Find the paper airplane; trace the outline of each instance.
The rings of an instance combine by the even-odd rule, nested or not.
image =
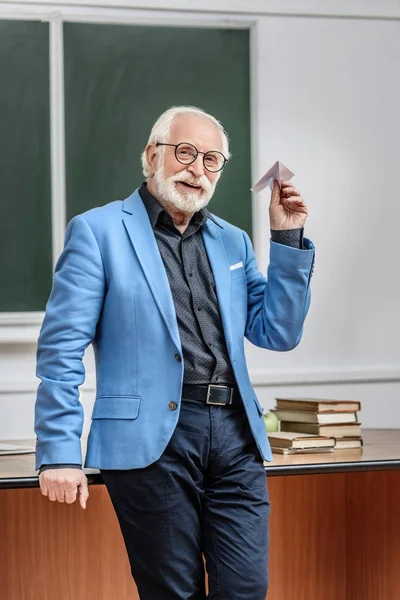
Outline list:
[[[289,180],[295,175],[284,164],[279,161],[277,161],[265,174],[251,189],[251,191],[256,193],[261,191],[269,185],[272,192],[273,189],[273,183],[276,178],[280,187],[281,180]]]

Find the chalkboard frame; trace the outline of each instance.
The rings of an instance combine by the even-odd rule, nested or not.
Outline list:
[[[160,27],[182,27],[186,28],[203,27],[218,29],[244,29],[249,31],[250,122],[250,136],[251,148],[250,163],[252,180],[258,171],[255,167],[253,148],[257,146],[254,134],[256,130],[255,125],[256,105],[254,92],[257,88],[254,51],[257,37],[257,19],[250,20],[247,16],[238,15],[226,17],[218,15],[200,21],[189,12],[182,11],[181,14],[169,13],[153,15],[133,14],[138,11],[132,10],[129,15],[121,8],[104,7],[100,16],[97,8],[88,8],[84,16],[79,8],[60,6],[50,14],[46,9],[38,8],[33,12],[14,11],[12,6],[5,11],[0,8],[0,19],[6,19],[48,22],[50,26],[50,80],[51,146],[52,192],[51,196],[52,214],[53,267],[63,246],[66,222],[65,189],[63,195],[63,188],[65,180],[65,164],[63,168],[64,133],[63,128],[64,117],[63,94],[63,56],[54,56],[63,46],[62,28],[64,23],[108,23],[126,25],[156,25]],[[38,334],[38,325],[42,322],[44,311],[26,311],[0,312],[0,344],[14,341],[26,343],[35,342]],[[252,214],[253,236],[258,239],[257,230],[254,226],[257,221],[254,210],[256,206],[253,197],[251,206]],[[62,150],[57,161],[53,158]],[[256,238],[255,243],[256,254],[258,245]]]

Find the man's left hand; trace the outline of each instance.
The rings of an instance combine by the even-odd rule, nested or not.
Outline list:
[[[290,181],[281,181],[281,188],[275,179],[273,190],[271,194],[271,200],[269,209],[270,219],[270,228],[273,230],[283,230],[303,228],[308,215],[308,210],[300,193],[293,185]]]

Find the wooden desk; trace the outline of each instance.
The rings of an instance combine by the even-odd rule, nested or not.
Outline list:
[[[397,600],[400,596],[400,429],[363,430],[365,444],[362,450],[339,450],[331,454],[286,456],[276,455],[274,461],[266,466],[271,503],[270,545],[270,588],[267,600]],[[86,470],[91,485],[88,507],[84,512],[76,503],[71,506],[50,502],[39,493],[33,455],[0,457],[0,600],[138,600],[138,595],[130,574],[129,566],[118,524],[100,474],[94,470]]]

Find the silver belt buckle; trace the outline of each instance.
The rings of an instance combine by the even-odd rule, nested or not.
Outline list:
[[[234,388],[230,388],[229,386],[223,385],[212,384],[208,384],[207,391],[207,393],[206,404],[213,405],[219,405],[223,406],[227,405],[231,405],[233,401],[233,396]],[[211,392],[211,388],[228,389],[230,389],[230,398],[228,403],[211,401],[210,398]]]

